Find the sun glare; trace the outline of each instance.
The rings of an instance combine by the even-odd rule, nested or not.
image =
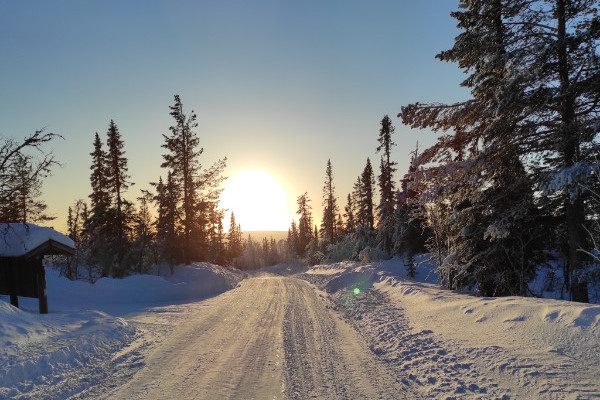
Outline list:
[[[282,231],[287,230],[294,216],[289,204],[289,197],[283,186],[270,174],[261,170],[245,170],[230,177],[227,181],[221,197],[221,207],[227,210],[224,223],[225,229],[229,229],[231,211],[235,214],[236,223],[240,224],[243,231]]]

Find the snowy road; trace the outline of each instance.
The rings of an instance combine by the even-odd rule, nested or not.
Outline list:
[[[439,287],[379,273],[387,265],[344,262],[307,268],[285,265],[248,273],[202,264],[179,268],[172,277],[134,276],[120,280],[106,279],[92,285],[49,274],[53,303],[50,314],[40,315],[30,306],[21,311],[0,300],[0,399],[56,399],[404,399],[600,399],[600,355],[597,350],[600,339],[600,306],[547,299],[478,297],[444,290]],[[399,261],[389,260],[387,267],[395,267]]]
[[[111,399],[207,399],[242,398],[246,399],[311,398],[326,399],[363,398],[415,398],[414,394],[408,392],[400,377],[388,370],[384,362],[377,359],[360,336],[331,310],[326,300],[306,282],[299,279],[264,275],[243,280],[236,289],[202,302],[186,305],[185,317],[177,320],[177,326],[148,349],[144,365],[127,381],[112,391],[106,392],[101,397]]]

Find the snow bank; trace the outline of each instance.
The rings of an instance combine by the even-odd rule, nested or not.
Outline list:
[[[368,338],[375,354],[411,370],[429,397],[436,397],[454,391],[467,397],[483,393],[503,395],[499,388],[504,388],[510,397],[543,398],[590,398],[600,394],[600,381],[596,373],[600,370],[600,355],[597,350],[600,339],[600,306],[552,299],[513,297],[479,297],[443,289],[438,285],[406,278],[406,268],[401,258],[377,263],[342,263],[326,266],[314,266],[305,276],[319,276],[318,284],[329,292],[340,311]],[[446,367],[443,380],[438,376],[428,381],[418,373],[431,374],[442,366]],[[426,280],[431,268],[424,264],[417,272],[418,279]],[[500,386],[481,385],[481,379],[485,377],[487,381],[491,376]],[[360,288],[360,294],[353,295],[355,287]],[[363,293],[365,287],[376,289]]]
[[[7,296],[0,296],[0,325],[0,398],[44,398],[53,397],[47,392],[52,387],[61,387],[61,393],[76,393],[88,386],[91,382],[77,382],[78,369],[91,367],[100,363],[112,362],[114,355],[134,341],[137,333],[136,325],[128,317],[155,305],[186,302],[213,296],[235,287],[245,275],[239,271],[207,264],[194,264],[190,266],[176,266],[173,276],[159,276],[139,275],[121,279],[102,278],[94,284],[59,277],[57,271],[47,268],[47,281],[49,314],[41,315],[37,313],[37,299],[19,298],[21,309],[10,306]]]
[[[134,275],[122,279],[102,278],[92,284],[81,281],[70,281],[57,275],[55,271],[48,270],[47,275],[48,300],[50,310],[69,310],[75,307],[79,309],[91,309],[108,311],[112,313],[126,313],[130,309],[134,311],[142,305],[192,301],[222,293],[236,286],[245,275],[238,270],[217,266],[206,263],[195,263],[189,266],[176,266],[173,275]]]

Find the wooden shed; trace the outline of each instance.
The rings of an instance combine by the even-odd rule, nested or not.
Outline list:
[[[18,307],[18,297],[30,297],[39,299],[39,310],[41,314],[48,314],[45,271],[42,258],[46,255],[73,255],[75,251],[74,243],[70,238],[50,228],[42,227],[32,224],[8,223],[0,223],[0,294],[9,295],[11,304]]]

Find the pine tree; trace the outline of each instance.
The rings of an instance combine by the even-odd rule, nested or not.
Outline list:
[[[195,113],[186,114],[179,96],[175,94],[175,104],[170,107],[170,115],[175,119],[175,124],[171,126],[169,135],[163,135],[165,142],[162,147],[168,150],[168,154],[163,154],[163,162],[160,166],[168,169],[172,175],[178,197],[177,206],[181,211],[178,215],[178,223],[181,227],[182,253],[182,261],[186,264],[190,264],[192,259],[203,260],[208,256],[214,224],[211,219],[218,207],[218,198],[221,190],[219,186],[224,179],[222,174],[226,164],[226,159],[219,160],[212,166],[206,170],[201,169],[200,159],[203,149],[199,147],[199,139],[194,130],[197,126]]]
[[[163,135],[165,142],[162,146],[169,152],[163,155],[164,161],[160,167],[166,168],[170,171],[179,196],[178,203],[181,210],[179,217],[181,219],[183,248],[183,261],[187,266],[191,263],[194,250],[193,238],[197,229],[196,220],[198,209],[198,189],[200,185],[200,167],[199,156],[203,153],[203,149],[199,147],[199,139],[193,129],[197,127],[196,116],[193,111],[188,115],[184,113],[182,103],[179,96],[174,95],[175,104],[169,107],[171,111],[170,115],[174,118],[175,124],[169,128],[171,135]]]
[[[133,240],[133,251],[135,268],[137,273],[142,273],[147,272],[147,267],[153,263],[158,263],[154,256],[156,252],[154,249],[155,245],[155,232],[152,215],[149,206],[153,199],[153,195],[147,191],[142,191],[142,195],[137,199],[139,203],[139,208],[134,217]]]
[[[299,236],[296,222],[292,221],[290,228],[288,230],[288,234],[287,243],[288,249],[290,256],[294,257],[299,256],[298,249],[300,248],[299,244]]]
[[[230,218],[230,226],[228,236],[228,248],[229,258],[232,259],[237,257],[241,255],[242,249],[242,235],[241,226],[237,224],[234,213],[232,211]]]
[[[395,193],[395,188],[393,175],[396,170],[395,165],[398,163],[391,161],[391,149],[395,144],[392,140],[392,135],[394,132],[394,128],[388,115],[385,115],[381,121],[381,126],[378,139],[379,145],[376,152],[383,152],[380,167],[380,174],[378,178],[380,198],[380,202],[377,208],[378,212],[379,221],[377,226],[379,246],[389,255],[393,248],[394,221]]]
[[[110,196],[108,184],[107,156],[102,147],[102,143],[97,132],[96,131],[93,145],[95,149],[90,154],[92,157],[92,164],[90,168],[92,171],[90,178],[92,193],[89,195],[91,203],[91,213],[97,216],[105,215],[110,206]]]
[[[297,213],[299,215],[298,232],[297,253],[300,257],[305,255],[307,245],[309,244],[312,238],[312,218],[310,200],[306,192],[297,198],[297,202],[298,206]]]
[[[177,209],[178,196],[177,189],[171,171],[167,176],[167,183],[163,182],[162,177],[159,177],[159,182],[152,185],[156,188],[156,194],[154,199],[157,206],[158,214],[156,222],[156,236],[158,252],[162,261],[168,264],[172,275],[174,270],[174,266],[181,257],[180,255],[181,251],[177,224],[178,218],[178,207]]]
[[[116,259],[115,261],[117,269],[113,272],[118,276],[122,276],[126,267],[123,263],[125,255],[128,249],[129,233],[132,228],[130,224],[133,217],[131,208],[132,204],[123,199],[123,195],[132,183],[128,181],[130,177],[128,174],[127,159],[125,156],[124,144],[119,131],[113,120],[111,120],[107,134],[107,151],[105,160],[106,164],[106,182],[111,199],[113,203],[108,223],[110,227],[113,241],[113,247],[116,252]]]
[[[362,174],[358,177],[354,187],[354,200],[357,210],[355,215],[357,226],[361,226],[369,230],[373,230],[374,226],[374,219],[373,210],[374,206],[373,195],[373,187],[375,183],[373,172],[369,158],[368,158]]]
[[[91,214],[85,223],[88,241],[89,252],[87,261],[90,266],[99,266],[101,270],[101,276],[109,276],[112,266],[112,254],[105,250],[107,244],[111,238],[111,233],[108,227],[108,216],[111,205],[111,197],[108,179],[107,155],[102,146],[103,146],[97,131],[94,136],[93,151],[89,154],[92,158],[90,181],[92,191],[89,196],[91,204]]]
[[[347,198],[347,203],[344,209],[344,216],[346,220],[345,229],[346,233],[352,233],[356,230],[356,225],[354,213],[354,204],[352,195],[348,193]]]
[[[336,217],[339,211],[335,194],[335,187],[333,183],[333,175],[331,161],[328,159],[326,170],[326,177],[323,188],[323,217],[321,227],[321,237],[324,239],[324,248],[329,244],[335,243],[336,239],[336,233],[337,224]]]
[[[461,241],[447,246],[453,260],[464,260],[454,264],[457,279],[478,274],[470,267],[475,262],[492,271],[502,263],[491,249],[508,246],[516,258],[525,254],[525,262],[512,271],[503,270],[495,283],[480,281],[478,286],[503,292],[510,291],[503,282],[516,279],[519,291],[523,292],[523,279],[528,279],[534,266],[536,247],[531,241],[525,248],[518,242],[519,232],[526,232],[536,212],[531,206],[533,184],[539,189],[546,187],[546,197],[542,198],[547,215],[557,215],[564,225],[567,266],[565,275],[574,277],[571,287],[574,299],[585,301],[587,297],[587,286],[579,273],[583,266],[583,252],[576,252],[575,248],[586,248],[582,238],[585,194],[580,190],[570,190],[582,183],[581,167],[590,160],[595,120],[599,106],[597,84],[599,77],[596,48],[592,44],[600,35],[593,1],[494,1],[489,2],[471,1],[464,2],[465,11],[453,13],[464,32],[457,37],[453,48],[438,55],[441,60],[458,62],[470,75],[462,84],[470,88],[473,98],[465,102],[447,105],[417,103],[403,108],[400,114],[404,122],[414,127],[430,127],[437,131],[453,129],[454,133],[440,137],[437,144],[422,154],[419,163],[440,162],[442,166],[428,170],[428,180],[438,182],[430,187],[444,198],[450,206],[448,219],[466,224],[460,232],[474,232],[472,237],[461,235]],[[465,241],[477,238],[477,232],[487,234],[488,245],[478,253],[469,253],[476,247],[474,242],[464,246]],[[512,199],[500,205],[490,193]],[[491,242],[493,232],[504,232]]]

